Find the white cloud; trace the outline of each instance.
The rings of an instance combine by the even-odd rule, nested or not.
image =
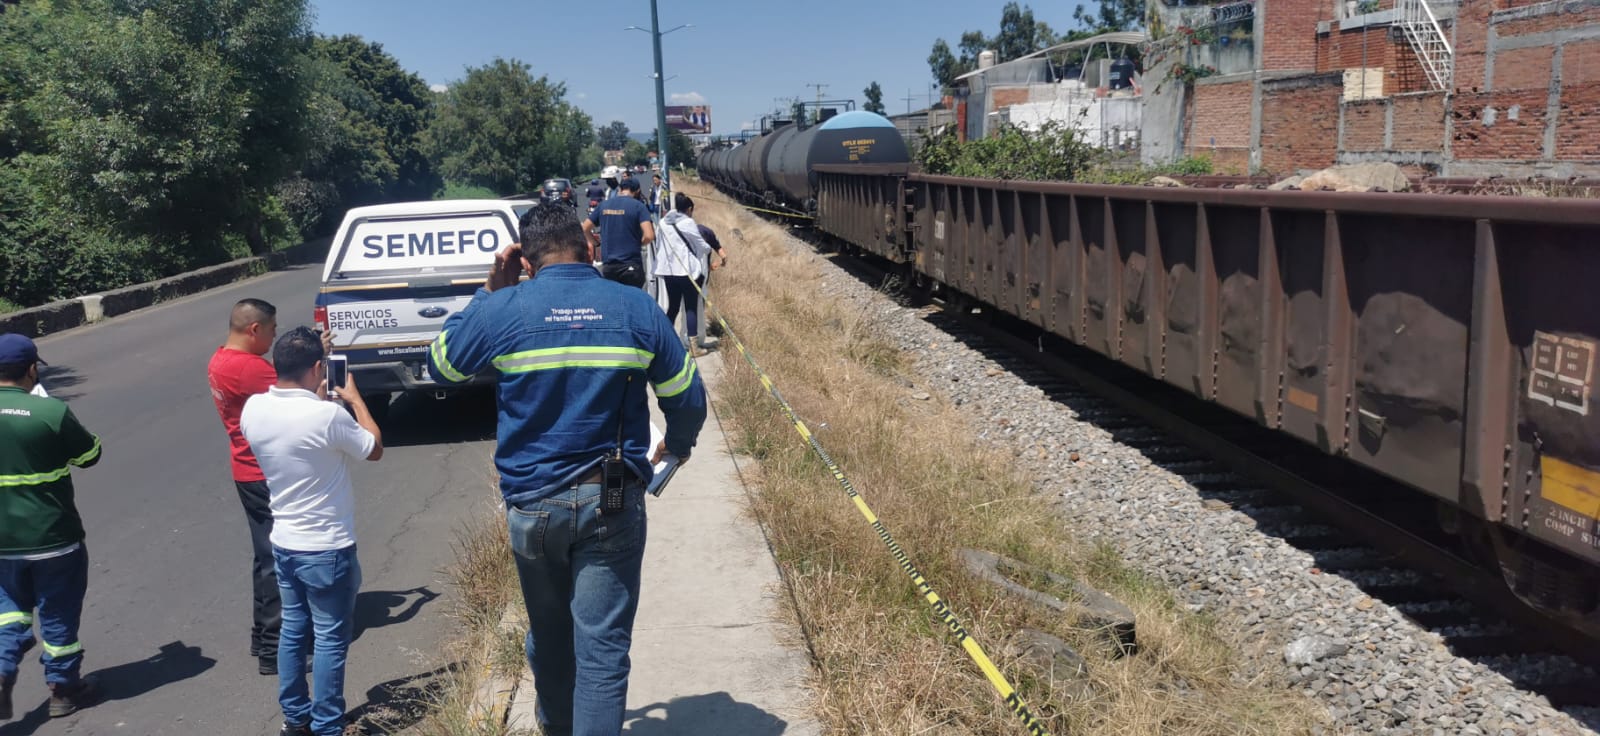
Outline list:
[[[697,92],[689,92],[687,93],[674,93],[669,96],[669,104],[678,105],[704,105],[707,101],[705,97]]]
[[[752,120],[742,122],[740,126],[740,130],[752,130],[757,129],[758,125],[756,121]]]
[[[436,93],[441,93],[447,91],[448,88],[447,85],[441,84],[434,84],[430,86],[430,90]]]
[[[586,92],[577,92],[575,98],[580,100],[587,99],[588,96]]]

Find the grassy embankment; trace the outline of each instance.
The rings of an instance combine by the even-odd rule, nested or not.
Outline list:
[[[696,213],[729,246],[733,267],[716,273],[713,296],[763,366],[944,599],[1056,734],[1289,734],[1306,732],[1316,720],[1318,708],[1273,682],[1245,676],[1245,643],[1233,641],[1223,625],[1178,605],[1163,584],[1124,565],[1111,549],[1077,540],[1052,499],[1038,494],[1001,451],[977,442],[966,418],[942,400],[916,401],[904,382],[911,370],[874,315],[845,301],[822,298],[819,256],[793,246],[782,229],[717,200],[725,198],[701,184],[682,187],[703,202]],[[938,621],[868,525],[779,411],[752,372],[730,348],[721,355],[731,366],[715,400],[733,422],[736,446],[758,461],[755,513],[767,527],[815,653],[816,711],[834,734],[1018,734],[1022,728]],[[960,571],[955,552],[962,547],[985,549],[1084,580],[1118,597],[1137,613],[1140,653],[1117,659],[1096,633],[1011,598]],[[1088,659],[1090,690],[1054,681],[1000,656],[1009,635],[1026,627],[1049,632],[1069,642]]]

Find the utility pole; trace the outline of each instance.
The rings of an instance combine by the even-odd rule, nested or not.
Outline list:
[[[819,108],[824,98],[824,92],[829,85],[822,83],[808,83],[803,86],[810,87],[816,89],[817,101]]]
[[[913,91],[908,90],[908,95],[902,98],[907,104],[907,116],[912,112],[912,104],[917,97]]]
[[[825,89],[830,85],[823,83],[808,83],[804,85],[815,89],[817,94],[817,107],[813,115],[813,120],[820,120],[821,114],[821,105],[823,101]]]
[[[625,30],[638,30],[650,33],[653,41],[654,71],[658,128],[658,154],[663,181],[670,191],[670,182],[671,178],[668,151],[669,134],[666,125],[664,83],[661,40],[662,36],[693,26],[689,24],[681,25],[664,32],[660,30],[657,0],[651,0],[651,28],[647,31],[637,26],[630,26]]]

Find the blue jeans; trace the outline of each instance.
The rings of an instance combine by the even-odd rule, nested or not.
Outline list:
[[[75,552],[44,560],[0,560],[0,679],[16,678],[23,652],[35,643],[33,636],[33,612],[37,609],[39,630],[44,650],[40,658],[45,670],[46,682],[53,684],[72,684],[79,680],[83,657],[82,646],[78,638],[82,608],[87,586],[88,561],[86,548],[80,546]]]
[[[334,551],[300,552],[274,547],[275,568],[282,601],[282,625],[278,650],[279,698],[286,722],[296,725],[309,725],[316,736],[341,736],[345,711],[344,678],[347,655],[353,632],[355,602],[362,578],[355,545]],[[315,645],[312,660],[314,692],[309,693],[305,675],[306,653],[311,632],[314,627]]]
[[[629,489],[624,512],[599,514],[600,484],[581,484],[542,500],[528,502],[507,510],[510,539],[530,624],[525,651],[536,682],[539,720],[546,736],[618,736],[622,728],[629,675],[632,629],[638,602],[647,527],[643,488]]]

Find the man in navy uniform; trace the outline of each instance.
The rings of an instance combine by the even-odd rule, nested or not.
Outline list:
[[[642,248],[654,241],[656,235],[649,208],[637,198],[639,191],[639,182],[630,177],[619,182],[620,195],[603,201],[582,223],[582,233],[593,244],[598,236],[598,250],[602,263],[602,272],[606,279],[643,289],[647,278],[644,266]]]
[[[493,272],[466,308],[448,318],[429,353],[429,371],[444,381],[460,383],[492,366],[498,371],[498,444],[495,456],[514,556],[530,624],[525,651],[535,679],[540,725],[549,736],[617,736],[622,729],[630,667],[631,632],[638,601],[646,528],[644,490],[663,451],[686,461],[706,417],[706,396],[695,367],[659,306],[644,292],[602,279],[591,266],[592,250],[570,209],[545,205],[527,214],[521,242],[498,255]],[[647,382],[651,385],[667,423],[663,442],[651,449]],[[538,276],[519,284],[523,268]]]

